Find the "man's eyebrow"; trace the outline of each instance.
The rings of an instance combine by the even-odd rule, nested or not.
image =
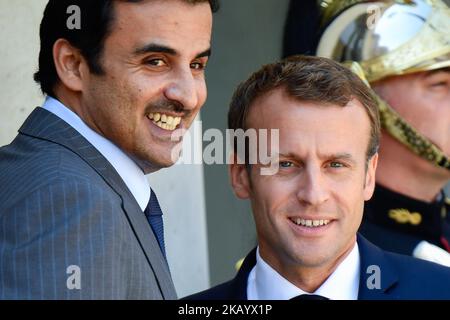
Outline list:
[[[170,47],[153,43],[151,43],[136,49],[134,52],[135,55],[140,55],[150,53],[164,53],[175,56],[179,53],[174,49]],[[198,54],[195,58],[208,57],[211,55],[211,48],[208,48],[208,49]]]
[[[424,74],[424,78],[427,78],[435,74],[443,72],[444,73],[450,73],[450,67],[446,67],[446,68],[432,70],[428,71]]]
[[[177,51],[174,49],[167,46],[155,44],[156,43],[151,43],[136,49],[135,52],[134,50],[135,55],[140,55],[148,53],[166,53],[172,55],[177,55]]]
[[[343,158],[347,159],[349,158],[353,158],[353,156],[349,153],[339,153],[335,154],[329,154],[328,157],[333,158]]]
[[[278,156],[284,158],[295,159],[299,157],[295,154],[290,152],[286,153],[279,153]]]
[[[345,153],[346,152],[342,153],[330,154],[325,154],[321,156],[325,159],[337,159],[346,160],[354,163],[355,161],[354,157],[349,153]]]
[[[327,159],[344,159],[353,161],[354,159],[354,157],[349,153],[348,153],[342,152],[344,153],[328,154],[322,154],[321,153],[320,158]],[[285,158],[300,158],[295,153],[289,152],[287,153],[279,153],[279,156]]]
[[[198,59],[197,58],[207,57],[211,56],[212,51],[211,48],[208,49],[202,52],[195,56],[197,57],[194,58]]]

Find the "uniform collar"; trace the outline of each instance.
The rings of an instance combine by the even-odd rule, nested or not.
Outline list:
[[[448,206],[446,204],[447,200],[443,191],[437,200],[429,203],[415,199],[409,197],[393,191],[380,185],[376,185],[375,191],[371,200],[366,203],[365,218],[375,223],[397,231],[422,237],[428,239],[435,239],[437,242],[443,233],[443,228],[444,222],[447,217]]]

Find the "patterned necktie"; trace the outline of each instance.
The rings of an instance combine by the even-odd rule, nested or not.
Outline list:
[[[151,194],[149,202],[144,212],[148,220],[152,230],[157,240],[162,253],[165,258],[166,258],[164,239],[164,229],[162,216],[162,212],[157,198],[152,189]]]
[[[288,300],[330,300],[327,298],[319,295],[311,294],[301,294],[301,295],[294,297]]]

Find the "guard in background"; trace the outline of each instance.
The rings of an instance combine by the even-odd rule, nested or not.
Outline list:
[[[444,187],[450,180],[450,13],[448,3],[438,0],[404,0],[372,1],[350,0],[291,0],[285,30],[283,55],[306,54],[322,56],[348,63],[377,93],[383,129],[377,178],[377,184],[373,198],[366,205],[364,218],[360,232],[372,242],[386,250],[409,255],[450,266],[450,199],[444,194]]]

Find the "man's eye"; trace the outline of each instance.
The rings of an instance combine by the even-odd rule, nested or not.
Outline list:
[[[288,168],[293,166],[293,163],[289,161],[281,161],[279,164],[280,167],[284,168]]]
[[[330,165],[330,167],[335,168],[340,168],[345,166],[341,163],[339,162],[338,162],[331,162]]]
[[[148,60],[147,59],[146,64],[153,66],[164,66],[165,64],[164,60],[162,59],[150,59],[152,60]]]
[[[195,63],[191,63],[191,69],[200,70],[201,70],[205,69],[206,65],[206,64],[199,62],[193,62]]]
[[[447,85],[447,82],[443,81],[439,81],[441,82],[436,82],[431,84],[431,87],[435,88],[438,87],[442,87]]]

